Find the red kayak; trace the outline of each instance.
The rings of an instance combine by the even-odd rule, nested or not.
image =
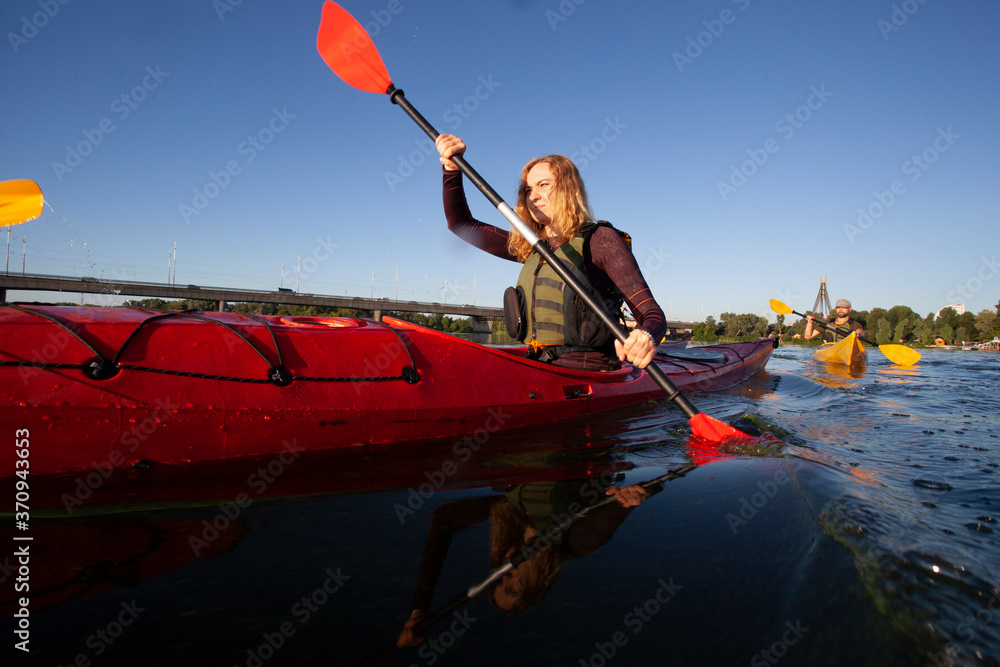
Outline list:
[[[389,317],[380,322],[353,318],[271,316],[130,309],[5,304],[0,307],[0,425],[24,444],[0,449],[0,477],[15,475],[18,449],[28,448],[31,474],[125,467],[144,462],[173,464],[377,444],[446,439],[474,451],[491,433],[570,419],[663,397],[662,391],[645,372],[628,364],[613,372],[590,372],[565,369],[523,358],[525,348],[487,347]],[[662,347],[656,361],[684,392],[719,390],[738,383],[765,366],[777,342],[771,338],[755,342],[675,350]]]

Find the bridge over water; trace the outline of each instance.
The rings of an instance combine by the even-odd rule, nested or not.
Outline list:
[[[97,279],[90,277],[81,278],[34,274],[0,274],[0,302],[6,302],[6,291],[13,290],[88,293],[127,297],[174,299],[191,299],[215,302],[219,311],[223,311],[226,303],[242,302],[347,308],[373,311],[373,319],[380,319],[383,311],[412,312],[470,317],[473,321],[474,333],[490,334],[494,320],[504,317],[501,308],[471,305],[430,302],[400,301],[390,299],[304,294],[288,290],[268,291],[131,281]],[[667,330],[672,334],[690,332],[695,323],[684,321],[669,321]]]

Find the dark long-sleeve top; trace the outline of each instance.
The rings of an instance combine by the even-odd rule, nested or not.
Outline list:
[[[633,255],[619,234],[612,228],[600,225],[586,244],[584,259],[588,278],[595,289],[604,296],[621,296],[628,305],[639,327],[651,334],[658,343],[668,330],[664,313],[654,299],[650,290]],[[443,170],[443,199],[448,228],[465,241],[489,253],[506,260],[518,261],[507,249],[508,231],[479,221],[472,216],[465,196],[461,171]]]
[[[491,507],[498,502],[506,502],[502,494],[472,498],[465,498],[447,503],[434,510],[431,518],[427,541],[422,556],[412,608],[426,610],[430,608],[434,591],[447,557],[452,540],[457,534],[489,519]],[[591,514],[577,520],[569,525],[564,541],[560,547],[567,558],[585,556],[609,541],[616,530],[633,508],[627,508],[617,502],[611,502]]]

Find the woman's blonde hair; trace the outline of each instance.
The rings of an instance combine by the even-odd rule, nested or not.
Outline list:
[[[543,600],[553,584],[562,564],[563,559],[556,545],[550,544],[523,564],[521,581],[522,589],[518,600],[508,609],[501,610],[511,615],[517,615],[533,609]],[[531,524],[508,500],[502,500],[493,505],[491,512],[491,536],[490,553],[491,567],[496,568],[504,561],[510,549],[518,549],[526,547],[525,530]],[[496,607],[493,601],[493,590],[499,585],[503,585],[501,581],[493,585],[490,590],[491,603]]]
[[[579,170],[569,158],[557,154],[533,159],[522,168],[515,212],[538,236],[545,239],[544,226],[534,220],[528,207],[528,194],[527,177],[530,170],[539,163],[547,163],[553,175],[551,207],[548,213],[550,222],[566,241],[578,233],[583,224],[592,220],[587,194]],[[516,229],[512,229],[508,238],[508,251],[523,263],[532,252],[530,244]]]

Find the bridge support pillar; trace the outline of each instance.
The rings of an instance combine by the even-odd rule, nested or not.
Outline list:
[[[374,309],[373,312],[373,319],[376,321],[381,321],[382,313],[381,309]]]
[[[473,342],[484,344],[492,344],[492,337],[493,319],[476,316],[472,316],[473,332],[470,337]]]

